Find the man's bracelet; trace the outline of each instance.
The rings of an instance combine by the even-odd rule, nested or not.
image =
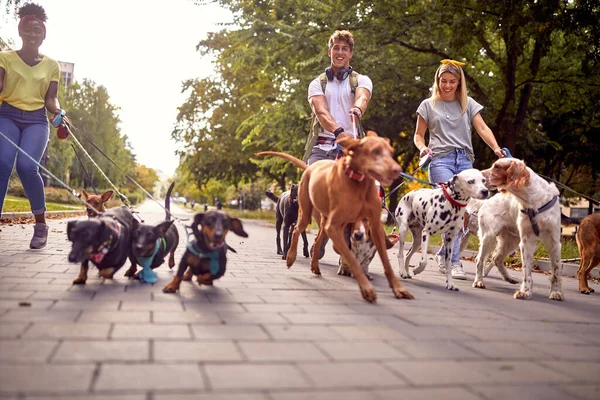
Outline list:
[[[362,117],[363,114],[363,110],[361,109],[362,108],[356,105],[355,105],[351,108],[355,108],[359,109],[359,110],[361,114]]]
[[[333,133],[333,134],[337,140],[338,135],[343,132],[344,132],[344,128],[342,127],[338,127]]]

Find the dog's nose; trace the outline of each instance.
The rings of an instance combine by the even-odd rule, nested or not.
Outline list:
[[[489,195],[489,191],[486,189],[485,189],[481,191],[482,197],[487,199]]]
[[[362,232],[355,232],[354,235],[354,239],[357,241],[361,241],[364,237],[364,233]]]

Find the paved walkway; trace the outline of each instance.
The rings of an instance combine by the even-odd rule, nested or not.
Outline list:
[[[262,222],[244,221],[250,238],[228,237],[228,242],[239,253],[229,254],[228,273],[211,288],[183,282],[180,295],[164,294],[160,291],[174,273],[164,266],[159,269],[159,282],[154,286],[126,280],[121,269],[114,281],[103,281],[92,271],[86,286],[71,286],[79,268],[66,260],[71,245],[66,238],[66,220],[52,220],[49,245],[38,252],[28,249],[32,225],[0,225],[0,399],[114,399],[137,400],[197,399],[276,400],[299,399],[424,399],[465,400],[504,399],[600,399],[600,287],[590,296],[579,295],[575,279],[563,279],[566,302],[548,301],[549,286],[547,276],[535,273],[534,300],[520,301],[511,298],[516,287],[501,280],[495,270],[486,281],[488,290],[470,288],[475,265],[465,262],[469,281],[459,281],[460,292],[445,291],[443,278],[431,262],[427,271],[404,284],[417,298],[413,301],[394,299],[387,286],[379,259],[372,264],[379,302],[375,305],[362,301],[354,279],[336,276],[337,258],[330,246],[321,265],[323,277],[311,276],[308,259],[301,258],[289,271],[275,251],[273,226]],[[147,203],[139,210],[146,221],[158,221],[163,215],[158,206]],[[397,271],[396,249],[388,251]]]

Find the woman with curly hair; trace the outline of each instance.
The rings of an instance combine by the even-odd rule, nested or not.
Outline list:
[[[18,10],[19,21],[18,30],[23,46],[18,50],[0,52],[0,131],[4,135],[0,135],[0,211],[3,206],[8,187],[8,183],[16,158],[16,169],[30,203],[31,209],[35,219],[34,234],[29,247],[35,249],[43,248],[47,242],[48,227],[45,222],[46,203],[43,184],[38,165],[25,155],[19,152],[4,136],[9,139],[39,163],[49,140],[49,126],[46,111],[55,116],[61,112],[57,96],[60,71],[58,62],[40,53],[40,48],[46,36],[45,22],[47,18],[45,11],[39,4],[27,3]]]

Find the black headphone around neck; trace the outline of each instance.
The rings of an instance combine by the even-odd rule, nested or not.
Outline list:
[[[344,80],[351,74],[353,70],[351,66],[348,68],[343,68],[339,69],[335,76],[339,81],[343,81]],[[334,77],[333,71],[331,67],[326,67],[325,71],[328,81],[333,81]]]

